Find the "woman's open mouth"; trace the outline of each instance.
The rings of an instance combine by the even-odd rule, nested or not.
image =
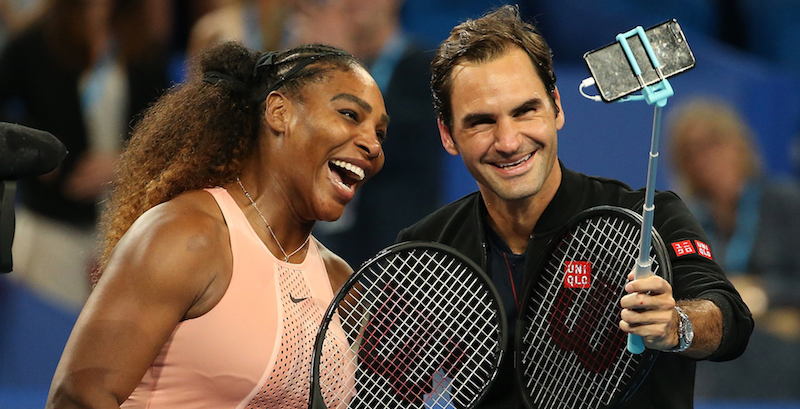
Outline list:
[[[349,192],[354,192],[356,184],[364,180],[366,175],[365,170],[360,167],[348,162],[341,160],[336,159],[329,161],[329,167],[332,173],[334,182],[342,188]]]

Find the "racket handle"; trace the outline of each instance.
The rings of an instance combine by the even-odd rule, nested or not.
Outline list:
[[[645,349],[644,343],[642,337],[634,334],[628,334],[627,347],[628,351],[634,354],[641,354]]]

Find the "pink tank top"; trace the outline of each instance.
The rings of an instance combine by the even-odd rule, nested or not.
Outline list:
[[[228,192],[222,188],[206,189],[217,201],[228,227],[233,258],[233,269],[230,283],[220,302],[206,314],[179,324],[137,387],[121,408],[173,409],[192,408],[308,408],[311,356],[318,326],[333,295],[329,279],[315,240],[310,240],[306,259],[300,264],[287,263],[275,258],[257,235],[240,209]],[[332,352],[329,346],[326,353],[351,354],[346,345],[337,345]],[[337,371],[349,371],[353,369],[340,367]]]

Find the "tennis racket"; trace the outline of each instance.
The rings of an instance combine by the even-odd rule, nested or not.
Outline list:
[[[412,408],[429,409],[472,408],[479,402],[495,377],[504,354],[507,332],[505,313],[496,290],[486,275],[475,264],[447,246],[435,243],[407,242],[384,249],[352,275],[337,293],[326,312],[317,336],[312,363],[310,409],[343,408]]]
[[[620,299],[626,294],[624,287],[637,260],[642,217],[631,210],[609,206],[598,206],[582,212],[572,219],[549,243],[546,257],[542,259],[527,288],[516,330],[516,370],[527,406],[536,409],[563,408],[606,408],[625,401],[633,394],[649,372],[659,352],[650,350],[635,354],[628,351],[626,333],[618,327],[621,312]],[[671,282],[671,268],[664,243],[656,231],[652,230],[651,260],[653,273]]]

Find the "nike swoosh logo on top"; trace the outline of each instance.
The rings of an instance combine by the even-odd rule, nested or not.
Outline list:
[[[299,303],[307,299],[308,299],[308,297],[298,298],[296,298],[290,294],[290,298],[293,303]]]

